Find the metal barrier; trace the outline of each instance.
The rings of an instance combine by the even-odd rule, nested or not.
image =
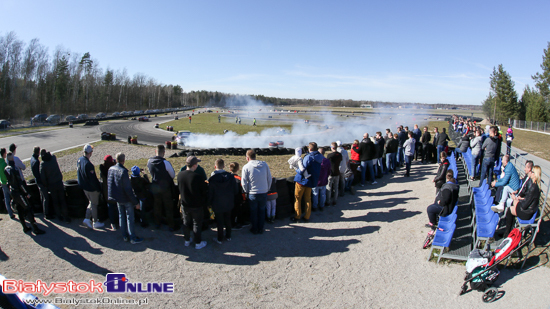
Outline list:
[[[550,132],[550,123],[542,122],[527,121],[521,120],[515,120],[514,118],[513,123],[513,127],[516,128],[524,129],[543,132]]]

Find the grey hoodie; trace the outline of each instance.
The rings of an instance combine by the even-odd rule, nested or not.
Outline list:
[[[250,160],[247,164],[243,166],[242,173],[242,177],[241,182],[244,192],[248,194],[264,194],[268,192],[271,186],[272,178],[268,164],[264,161],[254,160]]]
[[[494,158],[497,150],[497,144],[498,140],[494,137],[490,137],[486,139],[481,147],[484,151],[484,159],[487,158]]]
[[[482,141],[481,136],[478,136],[476,137],[470,141],[470,146],[472,150],[472,156],[477,157],[479,154],[481,150],[481,144],[482,146],[481,139]]]

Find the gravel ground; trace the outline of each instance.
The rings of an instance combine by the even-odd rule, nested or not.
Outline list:
[[[286,220],[266,225],[267,229],[263,235],[253,235],[244,229],[233,233],[233,240],[220,245],[213,243],[214,231],[207,231],[202,234],[209,246],[201,250],[183,246],[183,236],[165,231],[153,231],[137,227],[137,233],[146,240],[137,246],[124,242],[119,232],[109,230],[91,231],[75,220],[70,224],[44,221],[40,214],[38,221],[48,233],[42,236],[30,236],[23,233],[19,224],[4,215],[0,215],[4,237],[0,238],[0,246],[5,255],[0,263],[1,273],[6,277],[31,281],[38,279],[48,282],[73,280],[80,282],[92,279],[103,282],[107,272],[125,273],[131,282],[174,282],[175,294],[121,294],[116,297],[135,299],[147,297],[150,308],[380,308],[472,308],[476,307],[495,308],[548,308],[550,303],[549,282],[550,270],[545,266],[526,271],[503,270],[496,284],[506,293],[493,304],[482,304],[481,293],[474,291],[459,297],[458,293],[463,282],[465,267],[459,263],[436,263],[426,261],[429,252],[420,248],[428,230],[424,226],[427,220],[425,212],[426,206],[433,201],[435,190],[431,181],[437,167],[413,164],[412,177],[386,176],[375,185],[370,185],[338,200],[338,205],[312,214],[311,223],[291,224]],[[121,144],[108,148],[110,154],[126,150],[127,145]],[[101,146],[94,155],[95,165],[103,156]],[[77,155],[66,163],[60,163],[74,166]],[[144,147],[143,154],[150,157],[151,151]],[[129,156],[140,156],[135,150]],[[101,307],[122,308],[115,305]]]

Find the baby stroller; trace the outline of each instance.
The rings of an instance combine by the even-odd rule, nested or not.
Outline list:
[[[484,291],[482,298],[483,302],[488,303],[493,302],[497,297],[499,290],[495,287],[491,287],[498,277],[500,273],[496,266],[508,259],[511,255],[520,250],[526,245],[530,243],[530,236],[521,244],[522,235],[519,229],[516,228],[510,232],[507,238],[504,239],[494,252],[475,249],[470,252],[466,265],[466,275],[459,296],[467,292],[469,282],[471,290]]]

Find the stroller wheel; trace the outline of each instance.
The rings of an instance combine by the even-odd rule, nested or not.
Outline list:
[[[487,289],[484,293],[482,297],[482,301],[485,303],[490,303],[494,301],[495,300],[498,293],[498,289],[494,287]]]

